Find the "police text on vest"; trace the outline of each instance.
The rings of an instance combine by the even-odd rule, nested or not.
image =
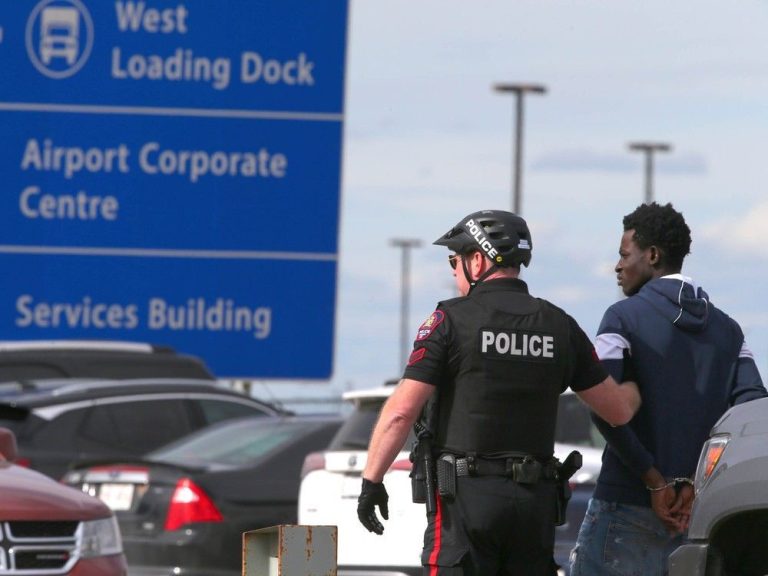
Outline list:
[[[554,358],[554,336],[550,335],[498,331],[490,329],[484,329],[481,333],[481,353],[496,356],[511,356],[549,359]]]

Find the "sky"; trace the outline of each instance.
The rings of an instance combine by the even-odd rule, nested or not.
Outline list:
[[[768,274],[768,212],[766,142],[768,135],[768,1],[716,2],[709,0],[642,1],[606,0],[350,0],[347,58],[335,354],[333,378],[301,386],[314,395],[333,395],[343,390],[371,388],[401,375],[401,249],[390,245],[391,238],[419,239],[423,245],[412,250],[407,329],[410,338],[439,301],[456,295],[446,249],[430,244],[467,214],[482,209],[511,209],[514,98],[491,90],[500,81],[545,84],[548,93],[525,97],[522,214],[531,229],[534,258],[522,275],[532,293],[566,309],[593,338],[605,308],[621,296],[614,275],[623,217],[644,200],[644,155],[627,150],[629,141],[668,142],[673,150],[655,156],[654,199],[682,211],[692,232],[692,250],[682,270],[709,293],[711,301],[741,324],[764,379],[768,377],[768,311],[762,299]],[[256,382],[254,393],[278,396],[285,393],[285,383]]]

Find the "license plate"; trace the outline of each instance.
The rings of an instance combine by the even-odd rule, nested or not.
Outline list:
[[[132,504],[134,492],[134,485],[128,484],[105,483],[100,486],[98,496],[109,508],[115,511],[120,511],[129,510]]]
[[[345,475],[342,481],[342,492],[341,497],[345,499],[357,499],[360,494],[362,481],[361,476],[353,475]]]

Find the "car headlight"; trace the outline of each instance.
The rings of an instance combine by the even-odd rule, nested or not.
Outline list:
[[[83,558],[89,558],[103,556],[113,555],[122,553],[122,543],[120,531],[115,516],[109,516],[111,517],[97,520],[86,521],[81,524],[81,549]]]
[[[714,472],[730,439],[729,435],[718,435],[711,438],[704,444],[697,467],[694,485],[697,494],[702,489]]]

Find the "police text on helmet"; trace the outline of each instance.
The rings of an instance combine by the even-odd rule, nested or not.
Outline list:
[[[469,233],[475,240],[481,248],[487,255],[489,258],[494,259],[498,254],[498,252],[487,238],[481,226],[479,226],[472,218],[466,222],[465,227],[468,228]]]

